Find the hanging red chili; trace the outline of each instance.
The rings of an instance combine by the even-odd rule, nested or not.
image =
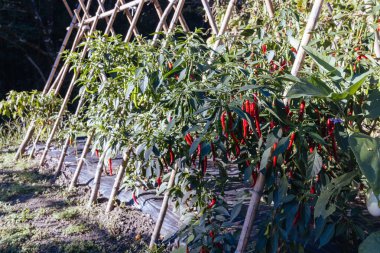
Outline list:
[[[132,198],[135,204],[138,205],[139,205],[138,200],[137,202],[137,198],[134,191],[132,194]]]
[[[205,156],[203,160],[203,177],[206,173],[207,169],[207,156]]]
[[[225,112],[223,112],[221,116],[221,117],[220,121],[221,119],[222,130],[224,133],[226,137],[227,138],[228,138],[228,134],[226,130],[226,117],[227,113]]]
[[[287,148],[288,152],[292,147],[295,139],[296,134],[297,133],[293,132],[290,137],[289,144]]]
[[[263,44],[261,50],[262,48],[262,53],[265,54],[266,54],[267,50],[267,45],[265,44]]]
[[[97,149],[96,148],[95,153],[97,158],[99,158],[99,150]]]
[[[293,221],[293,226],[296,225],[301,216],[301,211],[299,207],[296,214],[296,215]]]
[[[208,207],[208,209],[210,209],[216,204],[216,200],[214,197],[209,204]]]
[[[254,97],[254,115],[256,127],[257,133],[259,138],[261,138],[262,134],[261,132],[260,121],[259,115],[258,102],[257,95],[255,92]]]
[[[337,152],[337,147],[335,139],[334,131],[335,127],[335,125],[332,119],[328,119],[327,122],[327,126],[328,134],[331,140],[332,144],[333,154],[336,161],[338,161]]]
[[[170,165],[173,165],[174,161],[175,158],[174,153],[171,148],[170,146],[169,150],[170,160]]]
[[[191,135],[189,134],[191,133],[187,133],[185,136],[185,140],[188,145],[191,146],[193,142],[193,139]]]
[[[112,160],[110,157],[108,160],[109,168],[109,172],[112,177],[113,174],[112,164]]]
[[[159,188],[162,183],[162,180],[160,175],[158,178],[157,176],[156,182],[158,186]]]
[[[316,192],[315,186],[313,184],[310,188],[310,192],[311,194],[315,194]]]
[[[273,156],[273,165],[272,163],[273,168],[275,168],[277,163],[277,156]],[[273,146],[273,151],[275,151],[277,147],[277,143],[274,143]]]
[[[216,152],[215,147],[213,143],[211,143],[211,148],[213,159],[214,164],[216,160]]]
[[[173,67],[173,66],[172,62],[168,62],[168,68],[170,71]]]
[[[299,113],[299,117],[298,121],[300,122],[302,121],[304,117],[305,107],[305,102],[303,99],[300,104]]]
[[[290,48],[292,49],[290,49],[293,53],[297,54],[297,50],[293,47]]]

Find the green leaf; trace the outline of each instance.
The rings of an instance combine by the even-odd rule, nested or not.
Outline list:
[[[316,86],[313,84],[304,80],[294,84],[288,91],[286,95],[286,97],[290,98],[311,97],[320,97],[322,98],[327,97],[331,94],[331,90],[329,90],[324,87]]]
[[[304,49],[315,62],[324,70],[332,74],[332,75],[341,77],[341,75],[340,71],[330,64],[331,60],[331,57],[324,56],[314,49],[308,46],[303,46]]]
[[[346,90],[341,93],[333,93],[329,96],[333,99],[336,100],[341,100],[345,98],[350,95],[354,95],[361,86],[365,81],[370,74],[372,74],[372,71],[369,71],[364,73],[359,76],[355,77],[354,79],[350,81],[350,85]]]
[[[322,157],[317,153],[317,149],[314,149],[313,153],[309,154],[308,157],[308,167],[306,173],[306,177],[309,179],[311,179],[317,175],[320,171],[322,167],[322,162],[323,164]]]
[[[368,98],[366,102],[363,106],[364,112],[366,117],[373,119],[379,118],[380,116],[380,91],[376,89],[377,90],[369,90],[369,94]]]
[[[265,170],[266,167],[268,163],[271,156],[271,151],[272,147],[270,147],[264,151],[260,162],[260,171]]]
[[[237,218],[240,213],[242,206],[242,202],[240,202],[236,204],[233,208],[231,212],[230,221],[232,221]]]
[[[221,206],[219,206],[214,209],[217,213],[218,213],[222,215],[230,216],[228,215],[230,215],[228,211],[225,207]]]
[[[360,244],[359,249],[359,253],[371,253],[378,252],[378,251],[380,247],[380,231],[378,231],[371,234]]]
[[[362,173],[364,174],[368,181],[375,194],[376,195],[380,194],[380,161],[379,157],[380,151],[380,138],[374,138],[360,133],[356,133],[349,136],[349,144],[354,154]]]
[[[320,235],[320,240],[319,247],[323,247],[325,245],[330,241],[333,236],[335,232],[335,224],[329,224],[325,229],[321,236]]]
[[[202,139],[202,137],[198,137],[200,138],[195,139],[190,148],[189,152],[189,156],[191,156],[195,151],[198,147],[198,146],[200,143]]]

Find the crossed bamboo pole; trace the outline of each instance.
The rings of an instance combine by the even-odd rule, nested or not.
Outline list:
[[[236,251],[236,253],[245,253],[248,242],[249,237],[251,233],[253,225],[258,209],[262,193],[264,189],[265,183],[265,174],[259,172],[259,176],[253,190],[246,216],[244,222]],[[302,66],[306,53],[303,47],[307,45],[310,41],[313,31],[319,18],[320,12],[323,4],[323,0],[315,0],[310,14],[306,26],[300,45],[298,49],[296,59],[291,71],[292,76],[297,76]],[[274,151],[272,147],[271,153]]]

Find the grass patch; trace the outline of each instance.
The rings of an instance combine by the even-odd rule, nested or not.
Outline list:
[[[0,231],[0,252],[11,252],[13,246],[19,245],[25,242],[30,239],[33,235],[34,231],[33,230],[30,226],[17,226],[19,227],[5,228],[1,228]]]
[[[55,218],[57,220],[71,220],[77,218],[79,215],[79,210],[77,208],[73,207],[71,208],[67,208],[66,210],[56,213],[53,214],[53,218]]]
[[[88,229],[85,225],[81,224],[77,225],[69,225],[66,229],[65,228],[63,232],[65,235],[69,235],[82,234],[88,231]]]
[[[104,250],[94,242],[90,241],[73,241],[75,242],[71,242],[68,244],[63,246],[61,250],[66,253],[78,253],[97,252],[104,252]]]
[[[11,152],[7,153],[0,153],[0,167],[1,169],[5,169],[9,168],[13,169],[17,168],[18,169],[26,169],[30,168],[37,167],[37,161],[35,160],[30,160],[27,158],[26,157],[18,159],[17,161],[14,160],[15,154],[15,152]]]

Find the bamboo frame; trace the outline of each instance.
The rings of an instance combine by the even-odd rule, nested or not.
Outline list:
[[[75,17],[74,16],[74,15],[66,0],[62,0],[63,3],[65,7],[71,18]]]
[[[210,24],[213,34],[217,35],[219,32],[214,16],[212,15],[211,8],[207,0],[201,0],[203,6],[207,16],[209,24]]]

